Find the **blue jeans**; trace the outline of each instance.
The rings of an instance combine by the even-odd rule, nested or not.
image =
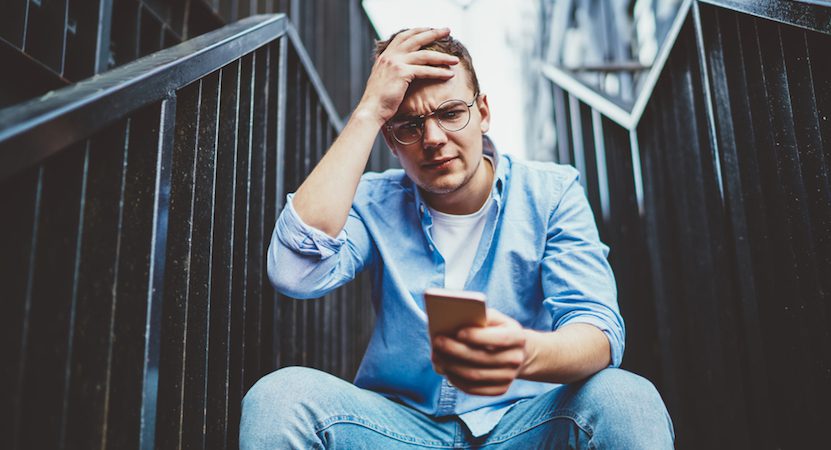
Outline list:
[[[606,369],[583,381],[558,388],[532,399],[521,400],[511,408],[491,432],[479,438],[472,437],[463,423],[455,416],[435,418],[318,370],[300,367],[288,367],[265,376],[254,385],[244,398],[240,432],[240,449],[379,449],[388,450],[426,448],[546,449],[672,449],[674,434],[670,418],[658,392],[648,380],[620,369]]]

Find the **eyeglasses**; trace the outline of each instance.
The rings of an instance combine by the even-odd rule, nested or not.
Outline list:
[[[467,126],[470,121],[471,116],[470,109],[480,94],[476,93],[471,101],[467,103],[462,100],[451,99],[441,103],[437,109],[427,114],[393,121],[386,125],[387,130],[391,132],[396,141],[403,145],[407,145],[412,144],[421,140],[423,136],[423,130],[426,119],[434,115],[438,124],[441,128],[449,132],[459,131]]]

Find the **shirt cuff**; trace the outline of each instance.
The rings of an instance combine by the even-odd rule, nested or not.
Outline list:
[[[609,340],[611,353],[611,364],[607,367],[619,367],[622,361],[623,351],[623,347],[619,339],[618,340],[606,321],[597,317],[589,315],[580,315],[569,319],[565,322],[558,324],[555,329],[569,324],[580,323],[585,323],[595,326],[603,332]]]
[[[292,203],[293,194],[288,194],[285,206],[276,223],[276,233],[281,243],[291,250],[304,255],[319,256],[322,260],[337,253],[345,241],[345,230],[341,231],[336,239],[318,229],[304,223],[294,209]]]

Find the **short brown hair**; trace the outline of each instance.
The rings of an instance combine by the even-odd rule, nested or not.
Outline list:
[[[467,49],[461,42],[449,35],[448,36],[435,41],[422,47],[421,50],[431,50],[455,56],[459,58],[461,66],[468,72],[469,84],[476,94],[480,93],[480,86],[473,66],[472,59]],[[389,44],[396,36],[402,32],[407,31],[406,28],[392,34],[387,40],[382,40],[376,41],[376,46],[374,52],[374,59],[378,57],[385,51]]]

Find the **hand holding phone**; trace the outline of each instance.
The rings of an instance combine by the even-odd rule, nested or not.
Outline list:
[[[487,322],[485,295],[480,292],[434,288],[428,288],[424,293],[425,303],[428,320],[428,327],[431,338],[436,335],[453,335],[461,328],[473,326],[485,326]]]

